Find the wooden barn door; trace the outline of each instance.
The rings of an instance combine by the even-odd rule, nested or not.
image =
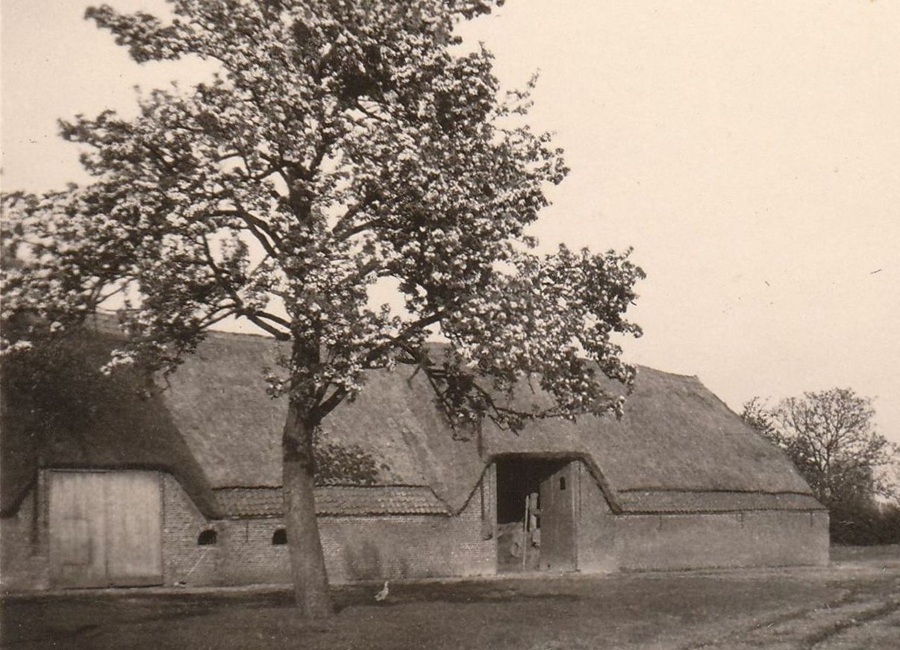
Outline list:
[[[577,489],[575,482],[577,478],[573,463],[568,462],[555,468],[542,480],[540,489],[541,537],[540,565],[542,570],[565,571],[573,571],[577,569],[576,548],[575,496]]]
[[[70,587],[130,586],[160,584],[162,580],[161,539],[161,494],[158,474],[154,472],[131,471],[123,472],[82,472],[54,471],[49,474],[50,571],[53,585]]]
[[[49,519],[51,580],[55,585],[78,587],[98,587],[107,585],[106,570],[105,527],[105,493],[102,474],[83,472],[51,472],[49,478]]]

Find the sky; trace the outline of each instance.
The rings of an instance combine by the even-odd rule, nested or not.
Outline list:
[[[535,71],[540,76],[530,120],[535,128],[554,132],[573,172],[551,192],[552,202],[533,231],[548,250],[560,242],[597,251],[634,247],[633,259],[648,273],[630,317],[644,328],[644,337],[624,343],[627,361],[698,377],[737,412],[751,396],[785,397],[840,386],[874,399],[880,433],[900,442],[900,3],[882,0],[510,0],[498,12],[463,26],[460,33],[470,42],[482,41],[496,56],[496,74],[506,88],[521,87]],[[110,36],[81,19],[87,3],[76,0],[4,0],[0,17],[2,106],[2,188],[42,191],[85,179],[77,165],[77,149],[57,139],[56,119],[113,108],[126,115],[135,113],[135,84],[148,89],[177,78],[184,84],[204,78],[208,71],[194,64],[133,64]],[[160,2],[116,0],[114,7],[155,9]]]

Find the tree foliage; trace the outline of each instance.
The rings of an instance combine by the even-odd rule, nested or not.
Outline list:
[[[138,63],[195,57],[214,63],[218,71],[204,84],[153,90],[141,96],[137,118],[125,119],[112,112],[60,122],[62,137],[83,147],[82,163],[93,179],[90,184],[40,196],[20,194],[4,196],[4,238],[14,242],[15,264],[4,265],[4,320],[28,313],[53,332],[67,330],[116,293],[124,303],[120,320],[129,340],[106,367],[137,361],[168,373],[202,340],[205,330],[229,318],[242,318],[290,346],[290,353],[269,377],[273,393],[288,395],[289,412],[283,435],[286,504],[292,560],[323,599],[322,578],[309,575],[309,548],[294,554],[294,525],[316,530],[312,502],[314,430],[334,408],[363,388],[366,370],[413,362],[427,375],[446,414],[458,425],[489,417],[502,426],[517,427],[532,417],[601,413],[621,407],[620,399],[602,389],[602,375],[630,383],[634,370],[622,362],[613,335],[641,333],[624,315],[643,272],[623,254],[568,250],[539,255],[527,230],[547,204],[546,187],[561,182],[568,169],[549,135],[532,131],[526,123],[530,89],[502,94],[487,50],[464,51],[453,31],[456,22],[491,9],[480,0],[170,0],[171,17],[119,13],[106,5],[88,10],[87,17],[112,34]],[[555,403],[540,413],[518,411],[502,398],[527,374]],[[437,332],[450,342],[448,355],[433,359],[424,341]],[[377,304],[385,286],[401,296],[400,304]],[[298,586],[298,595],[308,611],[316,605]],[[27,337],[6,342],[8,349],[27,346]]]
[[[314,449],[316,469],[316,485],[374,485],[378,478],[379,470],[385,470],[389,469],[386,465],[378,463],[376,459],[359,445],[355,444],[340,444],[321,439],[317,435],[314,444]]]
[[[874,420],[875,414],[871,399],[859,396],[850,388],[836,388],[817,392],[806,392],[800,397],[787,398],[772,406],[756,396],[744,405],[742,418],[764,436],[783,449],[810,486],[819,501],[829,508],[832,518],[832,532],[839,539],[850,536],[846,524],[853,526],[877,509],[875,497],[897,498],[896,486],[890,478],[900,459],[898,448],[875,430]]]

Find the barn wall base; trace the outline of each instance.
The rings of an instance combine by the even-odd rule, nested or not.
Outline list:
[[[579,492],[577,506],[578,518],[577,527],[577,570],[587,573],[609,573],[619,569],[619,561],[616,545],[618,532],[617,519],[610,508],[597,482],[593,479],[584,465],[579,462]]]
[[[30,491],[14,515],[0,519],[0,591],[5,592],[31,591],[47,589],[49,585],[48,541],[45,504],[36,497],[42,493],[39,489]]]
[[[496,570],[494,539],[485,539],[480,501],[474,497],[458,516],[424,515],[362,516],[352,517],[321,516],[319,523],[329,580],[334,584],[367,580],[418,578],[493,574]],[[284,584],[290,580],[288,545],[272,543],[275,532],[285,526],[282,518],[255,518],[209,521],[196,509],[175,479],[167,475],[164,480],[164,581],[169,585],[202,586],[260,584]],[[204,530],[216,531],[216,544],[199,546],[198,539]]]
[[[580,486],[578,536],[578,570],[588,573],[605,573],[621,570],[663,570],[738,567],[825,565],[829,562],[828,515],[826,511],[750,511],[733,513],[647,514],[613,514],[600,488],[582,465]]]
[[[628,570],[662,570],[696,568],[827,565],[829,557],[828,514],[823,511],[759,511],[729,514],[649,515],[625,515],[617,517],[617,534],[615,546],[618,568]]]
[[[577,570],[586,573],[605,573],[623,570],[666,570],[723,567],[753,567],[827,564],[829,557],[828,516],[825,511],[760,511],[726,514],[668,514],[614,515],[598,485],[582,467],[577,498]],[[489,477],[484,498],[477,492],[459,515],[325,516],[319,520],[329,577],[334,584],[368,580],[485,575],[497,573],[495,486]],[[174,477],[162,473],[163,506],[162,545],[164,585],[211,586],[288,583],[290,574],[287,545],[272,543],[276,531],[284,526],[280,518],[208,520],[195,506]],[[23,502],[16,515],[0,520],[0,587],[5,593],[47,589],[49,565],[45,491],[44,480]],[[203,531],[216,531],[215,544],[199,544]]]
[[[458,516],[427,516],[415,515],[364,517],[323,517],[319,520],[329,577],[333,584],[369,580],[485,575],[496,573],[496,549],[494,539],[483,539],[480,508],[473,499]]]

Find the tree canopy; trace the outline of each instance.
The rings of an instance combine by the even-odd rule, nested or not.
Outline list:
[[[851,388],[834,388],[828,390],[804,393],[801,397],[789,397],[770,407],[762,398],[754,397],[743,406],[742,418],[785,452],[809,484],[816,496],[832,512],[832,531],[842,536],[841,522],[871,508],[875,497],[897,498],[897,488],[891,477],[900,462],[900,450],[876,430],[874,421],[875,413],[871,399],[857,395]]]
[[[62,138],[82,146],[82,162],[93,182],[40,196],[4,195],[5,263],[3,320],[26,324],[19,339],[6,341],[7,349],[28,347],[29,332],[43,323],[51,334],[73,327],[99,305],[117,295],[127,342],[106,367],[137,361],[168,373],[195,348],[207,329],[235,317],[290,345],[290,354],[269,375],[272,393],[288,395],[289,413],[283,435],[287,519],[298,583],[298,594],[307,612],[322,613],[324,568],[314,577],[308,561],[319,541],[290,531],[292,526],[316,529],[312,503],[314,431],[329,412],[363,388],[366,370],[413,362],[427,375],[445,412],[455,423],[470,425],[486,415],[502,426],[519,427],[530,417],[571,416],[620,408],[622,399],[603,390],[602,375],[629,383],[633,375],[612,336],[641,333],[625,316],[643,272],[623,254],[568,249],[540,255],[527,229],[549,203],[545,191],[567,175],[562,153],[548,134],[535,132],[526,124],[530,88],[502,94],[488,50],[462,50],[453,25],[491,8],[480,0],[170,0],[171,15],[122,14],[107,6],[89,9],[86,16],[111,33],[138,63],[194,57],[215,63],[216,73],[197,86],[155,89],[140,96],[138,117],[128,120],[112,112],[60,122]],[[525,375],[554,398],[554,407],[541,413],[518,411],[502,400]],[[449,353],[433,359],[425,340],[438,333],[449,341]],[[401,299],[378,304],[387,289]],[[308,548],[295,556],[295,541]]]

